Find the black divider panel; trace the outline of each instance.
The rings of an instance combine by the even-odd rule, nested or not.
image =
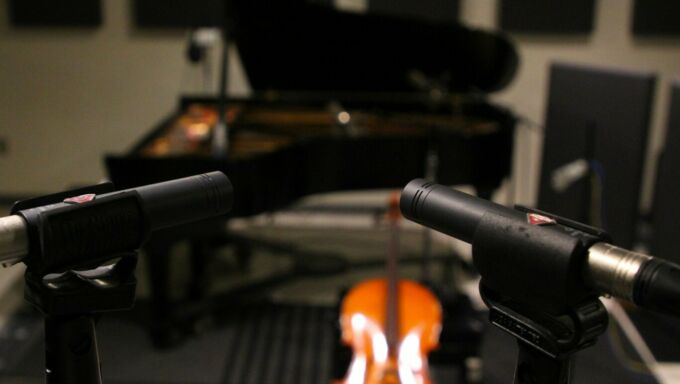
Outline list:
[[[584,222],[591,222],[593,205],[597,205],[599,199],[592,199],[592,188],[597,187],[590,177],[584,177],[575,182],[561,193],[550,184],[555,170],[580,158],[591,159],[599,166],[603,181],[602,203],[595,214],[602,212],[603,227],[609,231],[618,245],[630,247],[634,242],[640,195],[640,189],[651,107],[656,77],[645,73],[563,64],[556,64],[551,67],[550,84],[538,206],[547,211]]]
[[[680,232],[678,228],[678,217],[680,217],[680,82],[676,82],[673,87],[665,148],[659,162],[654,205],[653,220],[654,231],[652,245],[652,254],[680,263],[680,247],[677,242]]]

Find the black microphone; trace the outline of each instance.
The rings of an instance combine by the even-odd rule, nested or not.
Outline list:
[[[220,172],[213,172],[144,186],[125,191],[136,191],[140,196],[144,206],[148,213],[152,231],[225,214],[231,210],[233,202],[233,187],[227,176]]]
[[[482,277],[482,282],[489,280],[489,285],[513,291],[516,286],[527,286],[514,291],[523,294],[534,294],[544,298],[550,295],[536,291],[536,287],[558,287],[566,292],[576,288],[565,283],[556,271],[566,270],[575,271],[579,274],[578,282],[598,294],[611,295],[629,300],[642,307],[673,314],[680,315],[680,266],[658,258],[634,252],[609,244],[603,232],[547,213],[524,212],[493,203],[438,184],[417,179],[410,182],[402,191],[400,205],[403,214],[406,218],[472,244],[474,261]],[[525,269],[518,273],[514,268]],[[522,258],[532,260],[525,263]],[[484,259],[494,257],[493,261]],[[554,264],[560,265],[559,270]]]
[[[102,259],[116,252],[130,251],[141,245],[146,239],[148,232],[225,214],[231,209],[233,202],[233,187],[227,176],[220,172],[214,172],[103,194],[87,193],[75,196],[62,193],[48,196],[44,205],[29,204],[24,210],[24,204],[18,203],[10,216],[0,218],[0,262],[6,265],[22,261],[33,264],[40,270],[47,270],[55,267],[70,268],[80,263]]]

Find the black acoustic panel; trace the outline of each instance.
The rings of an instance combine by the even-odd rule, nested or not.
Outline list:
[[[602,213],[603,226],[614,238],[614,243],[629,247],[634,243],[640,191],[650,113],[656,78],[650,74],[556,63],[551,69],[549,93],[538,208],[580,221],[590,223],[594,214]],[[581,158],[590,159],[601,166],[603,180],[602,207],[593,212],[593,203],[599,202],[591,190],[599,183],[593,183],[590,177],[583,177],[562,192],[555,190],[550,183],[556,169]]]
[[[653,231],[652,251],[654,255],[659,256],[680,263],[680,248],[678,240],[680,233],[678,225],[680,214],[680,82],[676,82],[673,87],[665,148],[658,167],[653,216]]]
[[[100,25],[102,21],[102,13],[100,0],[9,0],[9,13],[11,23],[16,26],[60,26],[93,27]]]
[[[186,28],[208,26],[221,26],[223,21],[223,4],[224,0],[133,0],[133,6],[135,23],[138,27],[159,28]]]
[[[585,34],[591,32],[593,28],[594,10],[594,0],[547,1],[543,0],[500,0],[499,13],[500,28],[507,31],[525,33],[574,34]]]
[[[633,27],[634,34],[639,35],[680,35],[680,1],[674,0],[635,0],[634,10]]]
[[[459,0],[369,0],[369,10],[375,13],[402,17],[416,19],[421,19],[439,22],[454,22],[458,20],[459,10]]]
[[[152,348],[141,322],[148,310],[148,304],[140,300],[133,310],[107,314],[98,322],[97,333],[104,383],[132,384],[149,383],[178,384],[316,384],[334,382],[334,367],[341,371],[343,360],[333,356],[340,342],[337,311],[331,307],[288,304],[236,304],[228,308],[228,314],[217,319],[213,326],[172,349],[157,350]],[[44,382],[44,345],[43,320],[36,311],[23,310],[7,321],[0,336],[0,358],[4,363],[0,368],[0,377],[6,377],[28,383]],[[621,384],[658,384],[653,376],[633,371],[612,354],[611,344],[622,340],[605,334],[597,344],[577,354],[574,383]],[[479,351],[483,360],[483,376],[486,384],[508,383],[512,381],[517,346],[513,338],[496,327],[488,326]],[[459,344],[444,347],[440,347],[435,353],[456,353],[446,361],[436,364],[427,364],[434,384],[462,384],[458,358],[467,350]],[[676,324],[661,323],[647,320],[648,327],[642,329],[643,335],[663,340],[657,345],[672,350],[678,341]],[[442,335],[448,334],[469,344],[469,335],[461,330],[460,324],[476,324],[468,313],[451,312],[456,318],[452,324],[458,328],[443,326]],[[650,343],[654,356],[664,357],[663,349],[657,351],[655,343]],[[646,332],[652,326],[654,333]],[[636,320],[642,316],[635,312]]]

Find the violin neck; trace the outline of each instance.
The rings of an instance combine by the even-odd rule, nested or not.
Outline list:
[[[399,228],[397,219],[390,221],[390,237],[388,246],[386,268],[387,279],[386,322],[386,336],[389,352],[396,354],[396,350],[399,340],[399,331],[398,314],[399,310],[398,295],[399,280],[398,271],[399,239]]]

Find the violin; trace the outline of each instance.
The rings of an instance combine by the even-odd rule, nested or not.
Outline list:
[[[340,324],[343,342],[353,350],[353,356],[347,373],[341,384],[431,384],[427,360],[428,353],[437,347],[442,321],[442,308],[435,295],[426,287],[412,280],[398,278],[399,222],[401,217],[399,209],[399,192],[390,196],[390,205],[387,215],[387,220],[390,226],[390,237],[388,246],[385,277],[365,281],[352,288],[342,300],[340,312]]]

